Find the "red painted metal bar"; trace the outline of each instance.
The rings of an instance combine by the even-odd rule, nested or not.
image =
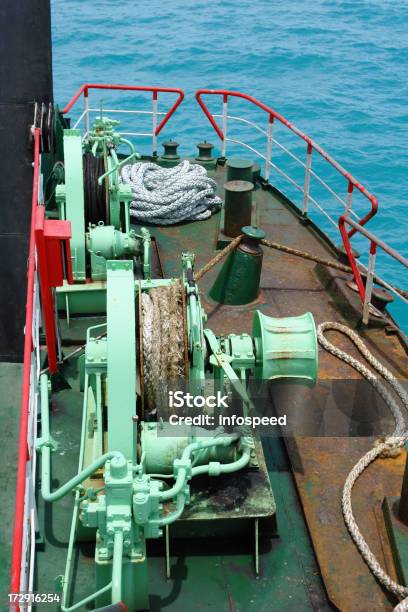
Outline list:
[[[35,238],[37,254],[37,264],[39,275],[44,327],[46,339],[49,370],[52,375],[57,371],[56,330],[54,307],[53,288],[62,285],[66,273],[69,284],[73,283],[72,273],[70,243],[71,233],[71,226],[69,221],[61,220],[50,220],[45,218],[45,206],[37,206],[35,213]]]
[[[359,221],[359,225],[364,225],[377,213],[378,207],[378,199],[372,194],[321,147],[308,136],[301,131],[284,117],[271,108],[250,95],[240,92],[221,89],[214,90],[204,89],[199,89],[195,94],[196,99],[208,119],[221,140],[224,140],[224,135],[208,108],[202,100],[202,95],[218,95],[223,96],[224,103],[229,96],[246,100],[258,107],[269,114],[269,122],[275,118],[303,140],[342,175],[346,178],[350,185],[359,190],[371,203],[371,210]],[[350,238],[357,230],[353,227],[348,234]]]
[[[55,327],[54,307],[52,290],[47,263],[47,257],[44,233],[45,211],[43,206],[38,206],[35,212],[35,236],[40,284],[41,299],[45,334],[46,338],[48,363],[50,372],[53,375],[57,370],[56,332]]]
[[[364,304],[365,296],[365,288],[350,242],[350,233],[347,232],[346,225],[350,225],[354,230],[367,238],[370,242],[370,253],[375,253],[377,247],[379,247],[390,256],[403,265],[408,268],[408,260],[394,249],[370,232],[359,223],[347,216],[342,215],[339,219],[338,223],[344,246],[351,266],[356,284],[357,284],[361,299]]]
[[[22,554],[22,543],[26,478],[26,465],[29,458],[27,441],[30,391],[31,356],[33,348],[32,335],[34,288],[35,260],[35,237],[34,233],[35,213],[38,201],[40,129],[35,128],[34,135],[34,164],[31,223],[28,260],[26,310],[22,391],[20,413],[20,422],[18,456],[16,492],[11,569],[10,592],[15,593],[20,591],[20,585]],[[16,610],[20,609],[16,606]]]
[[[87,97],[90,89],[109,90],[138,91],[152,92],[154,100],[155,98],[156,100],[159,93],[173,93],[178,94],[178,97],[157,127],[155,132],[156,136],[158,135],[173,114],[184,99],[184,91],[178,88],[171,88],[147,86],[115,85],[117,84],[99,84],[85,83],[80,88],[62,111],[64,115],[71,109],[82,94]]]

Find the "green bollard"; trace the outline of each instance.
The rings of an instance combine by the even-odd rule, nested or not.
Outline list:
[[[247,226],[240,229],[244,236],[238,248],[229,255],[216,279],[214,284],[209,293],[210,298],[219,303],[233,305],[240,305],[247,304],[255,300],[258,296],[262,266],[263,252],[259,243],[261,239],[265,238],[265,232],[257,227]]]

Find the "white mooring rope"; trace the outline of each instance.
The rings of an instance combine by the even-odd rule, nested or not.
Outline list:
[[[207,176],[206,169],[202,166],[185,160],[173,168],[163,168],[154,163],[145,163],[141,162],[124,166],[121,171],[121,181],[131,186],[134,197],[131,203],[130,213],[138,222],[166,225],[171,225],[183,221],[207,219],[214,212],[220,209],[222,202],[221,198],[215,195],[216,187],[216,182]]]
[[[396,425],[394,432],[382,442],[377,444],[358,460],[348,475],[343,488],[342,499],[342,507],[345,523],[360,553],[374,575],[386,588],[397,596],[404,599],[394,608],[394,612],[403,612],[408,611],[408,588],[395,582],[384,570],[379,563],[364,538],[356,522],[353,512],[351,498],[352,489],[356,481],[367,467],[380,456],[392,457],[404,445],[408,438],[408,432],[405,427],[405,420],[398,404],[386,388],[366,366],[350,355],[336,347],[325,338],[324,332],[330,330],[336,330],[348,336],[368,362],[392,387],[404,406],[408,410],[408,394],[392,373],[381,364],[368,349],[357,333],[344,325],[333,322],[324,322],[318,326],[317,332],[319,343],[328,351],[354,368],[367,379],[382,397],[390,409],[394,417]]]

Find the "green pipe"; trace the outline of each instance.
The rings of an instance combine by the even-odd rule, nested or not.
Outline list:
[[[66,605],[68,597],[68,593],[71,582],[72,559],[74,550],[74,546],[77,528],[79,514],[80,494],[77,489],[75,496],[74,509],[71,524],[66,563],[65,568],[62,595],[62,611],[65,612],[67,610]],[[82,469],[85,450],[85,439],[86,425],[89,379],[88,373],[86,373],[84,383],[84,394],[82,418],[81,436],[78,466],[78,472]],[[88,328],[87,335],[87,340],[90,332]]]
[[[46,442],[40,449],[42,454],[41,471],[41,490],[43,499],[47,502],[53,502],[62,498],[94,473],[98,469],[103,466],[106,462],[114,457],[119,457],[126,461],[126,459],[123,454],[117,451],[113,451],[106,453],[100,457],[58,489],[52,493],[50,492],[51,482],[51,449],[47,442],[50,438],[48,396],[48,377],[44,373],[40,378],[41,411],[42,433],[42,437]]]
[[[112,588],[112,581],[104,587],[73,605],[69,607],[67,607],[64,605],[61,606],[61,612],[71,612],[78,609],[84,607],[88,603],[94,600]]]
[[[117,170],[118,170],[123,166],[129,163],[132,159],[137,158],[135,159],[140,159],[140,156],[137,152],[133,152],[133,153],[123,160],[121,162],[117,162],[113,167],[98,178],[98,184],[101,185],[104,179],[108,176],[109,176]],[[111,153],[112,157],[114,157],[115,156]],[[115,153],[116,160],[118,159]]]
[[[116,531],[114,537],[113,561],[112,562],[112,604],[119,603],[122,599],[122,567],[123,545],[123,531]]]
[[[176,506],[176,510],[173,512],[161,518],[156,521],[151,522],[154,523],[160,526],[160,527],[168,525],[176,521],[182,514],[184,510],[185,504],[185,496],[183,493],[179,493],[177,497]]]
[[[228,446],[233,442],[237,440],[239,436],[233,435],[235,436],[227,436],[216,438],[210,438],[208,441],[194,442],[188,445],[184,450],[182,456],[182,461],[187,461],[192,453],[199,450],[213,446]],[[185,483],[187,476],[187,472],[186,468],[180,468],[177,475],[175,484],[169,489],[159,494],[159,500],[167,500],[171,499],[179,494]]]
[[[220,464],[219,466],[220,474],[224,474],[231,473],[238,471],[243,468],[249,463],[250,457],[250,451],[249,447],[245,447],[240,458],[233,462],[226,464]],[[209,465],[203,465],[201,466],[193,467],[192,472],[192,476],[208,473],[209,469]]]
[[[129,140],[123,137],[121,137],[119,141],[121,143],[127,144],[131,152],[132,153],[136,153],[135,148],[132,142]],[[140,155],[137,154],[139,158],[140,158]]]
[[[185,505],[185,497],[184,493],[180,492],[177,495],[176,510],[173,512],[153,522],[161,527],[168,525],[176,521],[183,513]],[[245,467],[248,463],[250,459],[250,450],[248,446],[245,446],[241,456],[238,460],[227,464],[220,464],[219,466],[220,474],[232,473]],[[201,474],[208,473],[209,469],[209,465],[205,465],[203,466],[198,466],[192,469],[192,477]],[[204,443],[204,448],[213,445],[208,443]],[[189,446],[193,446],[200,443],[194,443]],[[232,441],[233,437],[228,439]],[[168,494],[169,490],[164,493]],[[176,488],[177,482],[174,488]],[[212,441],[214,444],[214,439]]]
[[[62,498],[94,473],[98,469],[104,465],[107,461],[117,457],[123,458],[126,461],[122,453],[113,451],[104,454],[86,468],[63,485],[58,489],[52,493],[50,491],[50,454],[51,450],[48,446],[43,449],[42,466],[42,485],[41,489],[43,499],[47,502],[53,502]],[[47,451],[44,456],[44,450]]]

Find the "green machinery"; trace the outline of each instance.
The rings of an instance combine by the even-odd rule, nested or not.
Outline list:
[[[251,374],[259,379],[290,377],[313,385],[317,374],[317,345],[314,321],[310,312],[298,317],[275,319],[258,312],[254,316],[252,336],[246,333],[217,336],[208,328],[194,277],[194,254],[183,253],[181,279],[135,279],[133,260],[108,260],[106,265],[107,291],[107,313],[106,324],[88,329],[82,375],[84,398],[81,442],[78,475],[54,492],[50,490],[51,455],[55,447],[49,424],[49,399],[50,383],[46,374],[41,376],[41,437],[37,443],[42,456],[41,468],[42,496],[50,503],[71,491],[76,494],[66,568],[61,584],[63,595],[62,612],[81,608],[94,599],[98,607],[123,602],[129,611],[149,608],[146,540],[160,538],[169,525],[177,522],[190,502],[192,481],[198,482],[197,477],[210,479],[229,478],[259,468],[261,445],[256,443],[249,428],[244,426],[227,431],[216,426],[215,430],[189,426],[172,434],[169,415],[169,395],[184,382],[195,397],[207,398],[209,382],[212,391],[229,389],[242,405],[244,415],[250,416],[252,401],[248,394],[247,380]],[[69,604],[69,589],[75,540],[95,538],[96,591],[80,602]],[[229,412],[221,403],[206,409],[209,417]]]
[[[140,277],[148,279],[151,275],[150,260],[150,234],[146,228],[142,228],[139,234],[130,228],[129,206],[133,196],[130,187],[120,181],[120,168],[140,157],[132,142],[121,136],[115,129],[119,122],[103,116],[101,109],[101,115],[95,121],[91,131],[83,137],[78,129],[63,129],[63,163],[57,163],[50,177],[56,184],[54,189],[56,210],[49,213],[71,222],[72,237],[70,241],[74,284],[58,288],[58,308],[69,313],[106,312],[106,261],[110,259],[132,259],[139,268]],[[124,145],[130,150],[127,158],[119,154],[118,149]]]

